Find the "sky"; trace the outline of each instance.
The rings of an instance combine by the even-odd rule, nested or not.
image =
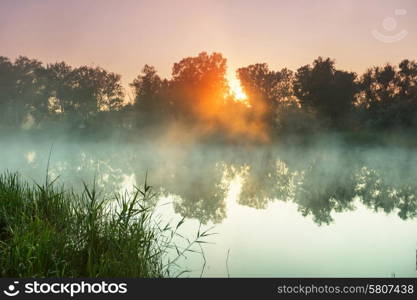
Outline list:
[[[254,63],[266,62],[274,71],[286,67],[293,70],[310,63],[319,56],[335,58],[337,68],[359,72],[365,71],[369,66],[396,63],[405,58],[417,59],[417,1],[411,0],[350,0],[314,0],[249,1],[241,0],[218,1],[182,0],[169,1],[157,0],[119,0],[0,0],[0,55],[13,59],[20,55],[38,59],[46,63],[64,61],[73,66],[88,65],[97,65],[122,75],[123,82],[126,86],[138,75],[145,63],[155,66],[161,76],[169,78],[173,64],[186,57],[195,56],[202,51],[222,53],[228,60],[228,73],[231,78],[236,69]]]

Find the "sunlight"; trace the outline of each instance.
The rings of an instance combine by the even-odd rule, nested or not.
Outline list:
[[[119,193],[124,194],[124,193],[131,194],[134,192],[135,192],[136,181],[136,177],[134,173],[130,174],[132,175],[123,175],[123,180],[120,186],[120,188]]]
[[[248,97],[243,90],[243,89],[239,80],[239,79],[236,78],[236,76],[228,76],[228,83],[231,93],[235,100],[240,101],[244,101],[245,103]]]
[[[35,160],[36,156],[36,152],[32,151],[31,151],[27,153],[26,153],[25,157],[27,162],[30,164],[32,164]]]

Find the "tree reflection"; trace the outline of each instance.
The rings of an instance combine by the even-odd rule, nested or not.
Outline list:
[[[295,203],[301,215],[312,218],[316,224],[328,224],[332,222],[334,213],[353,210],[357,199],[370,209],[387,213],[397,213],[401,219],[417,218],[417,162],[412,154],[402,153],[396,157],[385,156],[378,154],[375,159],[367,153],[354,150],[339,150],[311,151],[303,156],[279,152],[271,147],[258,152],[244,151],[237,152],[237,148],[201,148],[182,152],[174,159],[165,152],[154,152],[152,146],[124,145],[107,145],[102,147],[96,144],[75,144],[64,146],[56,145],[53,150],[49,172],[50,177],[61,176],[58,182],[65,182],[65,186],[82,186],[82,181],[91,182],[93,177],[106,195],[111,195],[123,188],[123,182],[126,176],[135,175],[137,184],[141,184],[145,173],[149,173],[149,181],[157,191],[173,196],[175,211],[185,217],[198,219],[202,223],[212,222],[220,224],[226,217],[226,203],[230,182],[240,177],[241,189],[235,200],[238,204],[258,209],[265,209],[273,201],[286,201]],[[14,148],[2,152],[3,158],[11,157],[10,164],[4,163],[5,169],[18,169],[27,177],[39,182],[45,179],[45,169],[48,150],[46,146],[37,144],[26,147]],[[25,158],[29,150],[36,154],[34,160],[29,163]]]
[[[354,189],[356,184],[354,178],[354,167],[343,161],[341,161],[334,157],[328,157],[324,155],[311,163],[302,174],[302,176],[295,192],[294,202],[297,203],[299,210],[303,216],[312,215],[315,222],[319,224],[325,223],[328,224],[333,221],[331,214],[333,212],[340,212],[353,209],[352,203],[354,195]]]
[[[227,191],[227,187],[222,181],[224,167],[220,164],[212,164],[196,172],[194,164],[188,164],[178,168],[175,176],[166,187],[168,192],[178,196],[174,204],[175,211],[185,217],[190,218],[195,218],[204,224],[210,221],[217,223],[221,222],[226,216],[226,212],[225,199]]]
[[[228,166],[229,170],[234,170],[231,176],[241,175],[242,179],[242,187],[241,192],[237,200],[239,204],[259,209],[266,209],[268,204],[272,201],[291,201],[297,204],[298,209],[303,216],[311,216],[314,222],[318,224],[329,224],[334,221],[333,214],[339,212],[354,210],[356,198],[367,207],[376,211],[382,210],[387,213],[398,211],[398,215],[403,219],[413,218],[417,216],[417,181],[411,168],[406,180],[401,176],[396,176],[395,180],[391,179],[392,168],[381,167],[378,171],[365,166],[360,156],[355,152],[344,151],[338,152],[325,151],[317,154],[303,162],[303,169],[298,161],[293,168],[278,157],[273,152],[257,157],[256,162],[239,164],[235,161]],[[179,194],[181,198],[176,204],[176,210],[185,216],[197,218],[203,222],[211,221],[220,222],[225,215],[225,203],[226,187],[220,184],[222,176],[222,172],[204,172],[205,176],[200,176],[192,182],[200,189],[190,189],[185,186]],[[209,176],[214,176],[210,181]]]
[[[365,205],[377,211],[381,210],[388,213],[398,209],[398,216],[402,219],[407,219],[417,217],[417,201],[416,197],[417,187],[417,183],[414,176],[405,178],[403,182],[398,183],[389,181],[377,170],[363,167],[358,175],[359,183],[356,190]]]

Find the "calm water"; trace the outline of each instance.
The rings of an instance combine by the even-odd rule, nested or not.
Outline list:
[[[119,144],[115,143],[86,143],[80,144],[54,141],[49,171],[51,178],[60,175],[58,182],[68,186],[81,187],[81,181],[91,182],[95,176],[104,195],[111,195],[114,191],[131,192],[134,185],[142,185],[148,170],[148,181],[159,194],[159,211],[165,220],[175,223],[185,215],[187,219],[181,233],[191,238],[196,233],[199,223],[204,223],[203,228],[213,226],[217,234],[206,240],[213,243],[204,245],[206,264],[202,276],[275,276],[376,276],[383,277],[416,276],[417,222],[417,154],[414,150],[395,147],[347,147],[333,139],[321,141],[309,146],[288,146],[276,145],[244,147],[234,146],[204,146],[192,143],[177,144],[158,142]],[[0,142],[0,170],[19,171],[24,179],[41,181],[45,178],[48,155],[52,143],[5,140]],[[185,276],[200,276],[204,262],[201,256],[191,255],[180,263],[192,271]]]

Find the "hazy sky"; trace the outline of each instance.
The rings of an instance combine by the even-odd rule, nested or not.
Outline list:
[[[335,58],[338,67],[361,72],[371,65],[393,62],[397,63],[403,58],[417,59],[417,0],[391,1],[330,1],[325,0],[253,1],[236,0],[224,1],[174,0],[169,1],[87,0],[0,0],[0,55],[14,58],[19,55],[24,55],[47,62],[65,61],[74,66],[95,64],[122,75],[124,83],[130,82],[138,73],[145,63],[154,65],[162,76],[169,76],[172,64],[187,56],[194,56],[203,51],[219,51],[228,59],[229,72],[233,73],[236,68],[258,62],[266,62],[274,69],[285,67],[295,69],[310,62],[319,55]],[[375,38],[371,32],[376,29],[380,33],[400,40],[392,43],[386,43]],[[394,9],[405,9],[396,14]]]

